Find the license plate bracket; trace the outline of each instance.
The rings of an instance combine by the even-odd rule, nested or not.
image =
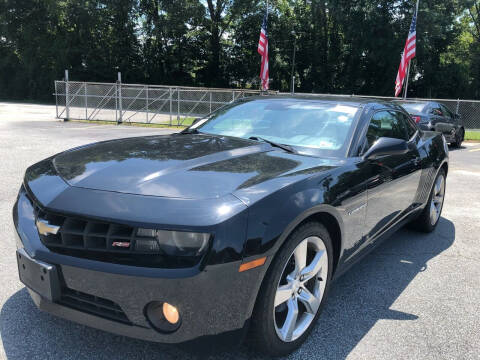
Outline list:
[[[18,249],[16,255],[20,281],[29,288],[45,298],[53,302],[59,300],[61,295],[59,274],[56,266],[39,261],[32,258],[26,253],[24,249]]]

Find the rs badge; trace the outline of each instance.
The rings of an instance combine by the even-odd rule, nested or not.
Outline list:
[[[112,244],[112,248],[113,247],[128,248],[130,246],[130,242],[113,242]]]

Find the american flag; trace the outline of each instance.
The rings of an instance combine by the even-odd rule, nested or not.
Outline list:
[[[268,45],[267,24],[267,20],[268,14],[266,13],[263,19],[260,35],[258,46],[258,52],[261,56],[261,69],[260,76],[262,84],[262,90],[269,90],[269,62]]]
[[[415,12],[411,24],[409,33],[402,56],[395,84],[395,98],[401,93],[407,70],[408,65],[411,59],[415,57],[416,53],[416,30],[417,12]]]

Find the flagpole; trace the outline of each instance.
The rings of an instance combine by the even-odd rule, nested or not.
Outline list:
[[[269,4],[268,0],[266,0],[266,11],[267,21],[268,19],[268,2]],[[263,87],[262,81],[260,81],[260,88],[261,92],[264,92],[265,91]],[[267,35],[268,37],[268,34]]]
[[[404,99],[408,98],[407,97],[408,86],[409,82],[409,78],[411,63],[412,60],[410,60],[408,64],[407,72],[406,81],[404,92]],[[418,16],[419,0],[417,0],[415,13],[416,19],[417,25],[418,23]]]
[[[268,41],[268,34],[269,32],[268,27],[268,23],[269,7],[269,2],[270,1],[266,0],[266,9],[267,25],[267,41]],[[268,81],[270,80],[267,80],[267,94],[268,92],[269,87],[268,85]],[[268,42],[267,43],[267,50],[268,48],[268,44],[269,46]],[[269,54],[268,55],[269,57]]]
[[[406,79],[406,82],[404,90],[404,101],[407,97],[408,86],[409,80],[409,75],[410,71],[411,59],[408,64]]]

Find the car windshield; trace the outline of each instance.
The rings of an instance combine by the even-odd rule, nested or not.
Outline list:
[[[400,103],[401,106],[409,113],[422,113],[422,112],[426,105],[425,103]]]
[[[220,110],[207,119],[202,121],[192,127],[203,133],[239,137],[247,139],[252,138],[264,139],[278,143],[303,148],[304,150],[325,151],[339,151],[347,147],[355,116],[359,109],[357,106],[343,104],[338,102],[329,101],[287,99],[262,99],[237,103]]]

